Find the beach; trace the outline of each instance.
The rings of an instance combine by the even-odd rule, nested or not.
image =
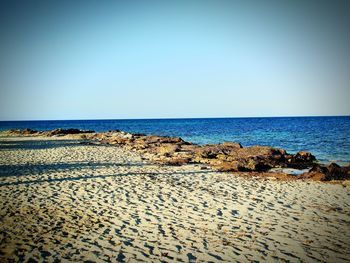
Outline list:
[[[0,261],[51,262],[55,261],[104,262],[241,262],[263,261],[274,262],[350,262],[350,188],[343,185],[299,180],[276,180],[254,176],[237,176],[230,173],[220,173],[202,164],[187,164],[180,166],[157,165],[148,161],[140,154],[117,146],[89,144],[66,136],[56,137],[4,137],[0,138],[0,214],[1,218],[0,233]]]

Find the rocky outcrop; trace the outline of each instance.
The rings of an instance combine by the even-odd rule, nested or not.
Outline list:
[[[211,145],[208,149],[205,145],[197,154],[195,160],[199,162],[205,162],[214,165],[219,171],[266,171],[274,167],[291,167],[295,168],[297,167],[301,169],[312,166],[316,160],[314,156],[309,153],[303,158],[304,155],[298,153],[294,155],[289,154],[285,151],[286,150],[263,146],[255,146],[243,148],[244,147],[231,147],[228,149],[223,145],[217,145],[213,148]]]
[[[241,171],[267,171],[274,167],[284,167],[303,168],[310,167],[314,164],[316,159],[311,153],[305,152],[300,152],[296,154],[288,154],[285,150],[264,146],[242,147],[241,143],[233,142],[225,142],[221,144],[196,145],[177,137],[172,137],[137,134],[133,134],[118,131],[103,133],[96,133],[86,137],[103,143],[122,146],[127,149],[143,153],[146,158],[155,163],[163,164],[176,165],[191,163],[198,163],[207,164],[220,171],[230,171],[234,172]]]
[[[176,157],[174,158],[170,158],[164,159],[159,161],[158,164],[167,165],[176,166],[180,166],[186,164],[188,164],[191,160],[190,158],[180,157]]]
[[[90,130],[70,129],[62,129],[58,128],[60,129],[56,129],[49,131],[38,131],[30,129],[14,129],[2,132],[7,135],[20,136],[36,136],[38,135],[51,137],[49,136],[56,136],[80,134],[91,134],[96,132]]]
[[[321,181],[342,180],[350,179],[350,166],[342,167],[334,163],[328,166],[317,164],[315,156],[308,152],[299,152],[295,154],[289,154],[283,149],[264,146],[260,146],[242,147],[241,143],[233,142],[226,142],[219,144],[198,145],[187,142],[178,137],[172,137],[137,134],[132,134],[117,130],[106,132],[96,133],[93,131],[88,131],[76,129],[58,129],[47,132],[39,132],[28,129],[23,130],[12,130],[8,132],[12,135],[30,135],[32,134],[50,136],[57,136],[74,134],[78,134],[78,137],[98,144],[104,144],[115,145],[123,148],[141,153],[143,157],[153,163],[164,165],[182,165],[190,163],[198,163],[206,165],[223,172],[229,172],[274,174],[268,171],[272,168],[289,168],[304,169],[312,167],[308,172],[298,176],[293,176],[293,178],[304,179],[309,179]]]
[[[299,169],[304,169],[306,168],[315,162],[316,160],[315,156],[308,152],[301,151],[294,155],[289,155],[287,158],[287,162],[289,163],[289,167]],[[307,164],[306,166],[304,165]]]
[[[52,131],[44,132],[41,134],[48,136],[62,135],[75,134],[81,134],[90,133],[94,133],[94,131],[89,130],[71,129],[59,129],[61,128],[53,130]]]
[[[221,155],[225,156],[235,152],[239,149],[243,148],[242,147],[239,143],[227,142],[226,143],[213,145],[203,145],[205,146],[195,147],[197,148],[193,150],[198,157],[203,158],[210,159],[214,159]]]
[[[29,129],[10,129],[12,130],[4,131],[5,134],[10,135],[18,135],[22,136],[31,135],[39,134],[39,132],[35,130]]]
[[[299,176],[299,178],[304,179],[310,179],[318,181],[322,181],[341,180],[349,180],[350,178],[350,167],[348,166],[341,167],[335,163],[332,163],[327,166],[318,164],[314,165],[309,171]]]

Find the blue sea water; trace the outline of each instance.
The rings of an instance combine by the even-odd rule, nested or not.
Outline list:
[[[213,118],[191,119],[146,119],[124,120],[70,120],[48,121],[0,121],[0,130],[29,128],[42,131],[50,130],[58,128],[74,128],[94,130],[98,132],[118,129],[129,132],[181,137],[185,140],[199,144],[218,143],[226,141],[232,141],[241,142],[242,146],[263,145],[283,148],[292,153],[303,150],[312,152],[320,162],[325,163],[333,161],[342,164],[350,163],[350,116],[342,116],[340,117],[284,117],[262,118]]]

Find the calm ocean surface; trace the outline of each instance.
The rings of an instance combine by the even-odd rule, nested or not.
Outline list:
[[[345,164],[350,162],[350,116],[342,117],[289,117],[267,118],[219,118],[197,119],[153,119],[131,120],[83,120],[49,121],[4,121],[0,122],[0,130],[29,128],[42,131],[58,128],[71,128],[88,129],[97,131],[120,130],[129,132],[182,137],[185,140],[200,144],[213,143],[218,143],[226,141],[234,141],[241,142],[242,146],[261,145],[266,145],[276,147],[281,147],[292,153],[302,150],[312,152],[321,162],[326,163],[333,161],[338,163]]]

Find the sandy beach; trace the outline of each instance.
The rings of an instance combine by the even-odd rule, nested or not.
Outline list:
[[[22,261],[35,262],[71,261],[80,262],[249,262],[255,261],[282,262],[350,262],[350,188],[337,184],[303,181],[283,181],[254,177],[235,176],[229,173],[218,173],[202,165],[189,164],[178,167],[150,164],[139,154],[115,146],[103,145],[90,145],[64,137],[51,138],[37,137],[0,137],[0,262]]]

